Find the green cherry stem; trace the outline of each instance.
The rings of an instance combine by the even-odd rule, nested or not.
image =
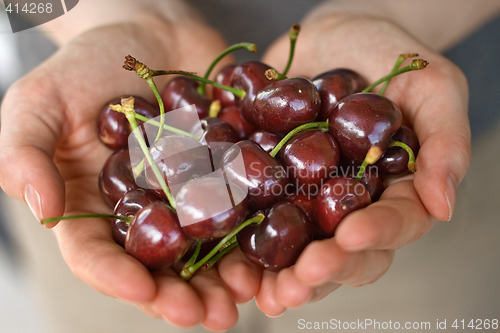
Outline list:
[[[266,70],[265,75],[268,80],[280,80],[287,79],[287,76],[284,74],[279,73],[279,72],[274,69],[270,68],[271,69]]]
[[[328,127],[328,122],[311,122],[313,123],[308,123],[301,125],[297,127],[291,131],[284,137],[280,141],[270,152],[269,155],[274,158],[285,144],[296,134],[309,129],[319,129],[325,131],[327,131],[329,126]]]
[[[214,60],[208,68],[204,76],[205,79],[208,79],[213,69],[221,59],[225,57],[227,55],[237,50],[242,49],[246,49],[251,52],[256,53],[257,51],[257,46],[252,43],[244,42],[242,43],[238,43],[233,45],[229,47],[225,50],[216,58]],[[199,86],[197,90],[200,95],[204,95],[205,94],[206,82],[202,82]]]
[[[184,136],[193,138],[197,140],[201,138],[190,133],[177,128],[171,126],[167,124],[163,124],[163,129],[171,132],[177,134]],[[146,123],[146,122],[154,126],[158,127],[160,126],[160,122],[158,122],[152,119],[150,119],[138,113],[135,113],[135,118]],[[122,109],[116,109],[112,111],[116,111],[120,113],[124,113]]]
[[[233,237],[230,241],[226,246],[226,247],[222,249],[213,257],[207,262],[205,264],[201,269],[203,270],[207,270],[213,267],[217,261],[228,253],[234,248],[238,246],[238,244],[236,238],[237,237]]]
[[[288,72],[291,66],[294,55],[296,43],[300,30],[300,25],[298,24],[293,24],[289,31],[290,47],[288,62],[282,75],[285,76]]]
[[[224,250],[229,246],[231,241],[237,234],[239,232],[249,225],[256,223],[261,223],[265,218],[264,214],[257,214],[257,215],[247,220],[240,225],[236,227],[221,240],[207,255],[193,265],[185,265],[180,273],[180,277],[185,280],[189,280],[197,270],[203,266],[211,259],[219,253],[217,252]]]
[[[129,225],[132,219],[133,218],[126,216],[121,216],[109,214],[79,214],[81,215],[76,215],[64,216],[49,218],[42,219],[40,223],[45,224],[56,222],[63,220],[83,219],[84,218],[110,218],[119,219],[128,223]]]
[[[369,92],[381,83],[391,79],[396,76],[411,71],[424,69],[428,64],[428,62],[422,59],[414,59],[411,64],[396,71],[392,72],[376,81],[363,90],[362,92]]]
[[[153,172],[155,176],[167,198],[173,210],[177,209],[176,208],[175,200],[170,191],[161,173],[153,159],[150,153],[147,145],[141,133],[138,129],[139,128],[135,117],[134,102],[134,98],[130,96],[131,97],[124,97],[121,101],[122,105],[112,105],[111,108],[116,109],[123,108],[124,113],[131,126],[132,130],[140,146],[140,147],[144,154],[146,159],[150,165]]]
[[[129,55],[125,57],[125,62],[123,68],[127,70],[134,71],[142,78],[145,79],[152,77],[164,75],[183,75],[194,79],[200,82],[206,83],[218,88],[228,91],[232,93],[239,98],[243,98],[246,94],[246,93],[243,89],[239,89],[224,85],[216,82],[194,74],[190,72],[182,71],[177,71],[173,70],[169,71],[161,70],[152,70],[142,63],[137,60]]]
[[[232,93],[239,98],[243,98],[246,94],[246,93],[243,89],[239,89],[224,85],[216,82],[194,74],[190,72],[182,71],[177,71],[173,70],[169,71],[157,70],[159,71],[154,71],[154,76],[169,75],[183,75],[194,79],[200,82],[210,84],[215,87],[228,91]]]
[[[413,58],[418,56],[418,54],[416,53],[409,53],[405,54],[400,54],[397,59],[391,71],[391,73],[397,71],[405,59],[409,58]],[[381,95],[382,96],[385,92],[392,78],[385,81],[385,82],[381,89],[380,88],[379,95]]]
[[[389,145],[389,147],[399,147],[405,150],[408,154],[409,159],[408,162],[408,170],[413,173],[416,172],[416,165],[415,156],[413,150],[406,144],[402,142],[393,140]]]
[[[202,242],[201,240],[198,240],[196,248],[193,254],[190,258],[186,263],[186,265],[191,266],[195,263],[198,257],[201,250]]]
[[[156,141],[159,139],[163,130],[164,122],[164,112],[165,114],[164,104],[156,85],[153,79],[154,75],[152,70],[144,64],[138,61],[134,58],[128,55],[123,66],[124,69],[131,71],[135,71],[138,76],[142,78],[147,82],[149,86],[156,98],[159,106],[160,114],[160,122],[155,140]]]

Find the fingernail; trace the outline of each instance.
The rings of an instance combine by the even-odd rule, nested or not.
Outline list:
[[[327,282],[322,285],[318,287],[314,288],[309,297],[307,303],[312,303],[320,300],[334,291],[340,287],[340,284],[332,282]]]
[[[450,174],[449,174],[447,178],[447,187],[445,192],[445,196],[448,206],[449,212],[447,221],[450,221],[452,217],[455,206],[456,200],[457,182],[454,176]]]
[[[27,184],[25,188],[24,193],[24,198],[26,203],[30,209],[32,213],[37,219],[40,223],[42,219],[42,217],[41,198],[39,193],[36,190],[31,184]]]

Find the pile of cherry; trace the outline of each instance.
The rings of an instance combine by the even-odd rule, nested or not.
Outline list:
[[[174,76],[160,95],[166,112],[194,104],[202,124],[204,144],[210,149],[214,142],[233,142],[226,151],[217,152],[219,159],[216,164],[249,191],[242,201],[225,212],[197,223],[181,226],[174,206],[160,186],[153,190],[139,187],[134,177],[127,146],[131,128],[125,105],[118,98],[102,109],[98,121],[98,133],[103,143],[114,151],[104,165],[99,180],[102,196],[114,210],[111,226],[115,241],[150,269],[173,266],[187,279],[199,268],[209,268],[221,257],[236,246],[253,262],[267,269],[275,271],[293,265],[303,249],[312,241],[334,236],[336,228],[345,216],[378,200],[384,189],[384,179],[409,173],[415,170],[414,156],[419,148],[417,137],[410,128],[402,125],[402,113],[392,101],[380,94],[371,93],[366,80],[353,70],[341,68],[322,73],[311,80],[303,77],[289,78],[262,62],[252,61],[225,67],[216,76],[210,96],[205,92],[205,83],[200,84],[191,74]],[[155,158],[159,152],[176,144],[175,136],[149,143],[149,154],[167,183],[185,183],[176,199],[195,207],[203,204],[206,199],[198,195],[201,186],[210,189],[214,180],[207,178],[195,183],[189,181],[203,175],[204,171],[198,168],[204,161],[197,162],[195,149],[188,160],[168,165]],[[160,109],[137,96],[128,100],[129,114],[143,120],[160,116]],[[151,82],[152,77],[166,72],[152,70],[128,55],[125,67]],[[230,163],[236,154],[242,154],[247,175],[234,175]],[[148,167],[151,163],[146,160],[143,177],[153,184],[159,181]],[[419,59],[412,61],[413,69],[422,69],[428,63]]]

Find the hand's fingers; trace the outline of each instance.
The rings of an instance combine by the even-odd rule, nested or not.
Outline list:
[[[151,301],[156,293],[156,286],[148,270],[139,262],[129,255],[118,245],[112,239],[108,221],[100,219],[83,219],[78,221],[61,221],[54,230],[63,256],[69,267],[76,276],[102,293],[116,297],[132,303],[143,303]]]
[[[329,295],[331,293],[337,289],[341,286],[341,284],[332,282],[325,282],[319,286],[315,287],[308,300],[309,303],[313,303],[318,301]]]
[[[47,217],[63,215],[64,207],[64,183],[53,161],[53,154],[62,130],[63,119],[51,116],[53,110],[57,110],[61,107],[57,102],[57,97],[46,93],[46,87],[51,82],[39,81],[35,85],[30,82],[21,81],[10,89],[3,102],[1,111],[0,150],[0,185],[8,195],[28,204],[38,220]],[[26,90],[40,98],[27,102],[25,96]]]
[[[217,267],[220,276],[232,294],[237,303],[245,303],[251,300],[257,293],[259,289],[262,272],[262,269],[251,263],[244,255],[239,248],[235,248],[232,252],[227,255],[220,260]]]
[[[433,55],[427,68],[421,72],[408,74],[407,80],[400,80],[401,84],[396,81],[392,91],[388,91],[388,97],[392,98],[400,107],[412,125],[419,139],[421,147],[417,159],[417,171],[415,175],[415,186],[425,206],[432,216],[443,221],[450,219],[454,209],[457,187],[465,175],[471,159],[470,132],[469,123],[467,115],[468,95],[467,83],[465,77],[459,69],[447,60],[437,55]]]
[[[428,214],[413,186],[412,180],[398,182],[391,185],[385,190],[380,200],[363,209],[354,212],[346,217],[340,224],[335,234],[336,244],[346,251],[356,251],[368,249],[397,249],[408,243],[416,240],[431,229],[434,224],[434,220]]]
[[[200,272],[191,279],[190,284],[199,296],[203,304],[205,314],[202,321],[203,326],[210,330],[217,331],[221,331],[226,330],[235,325],[238,319],[238,311],[234,300],[231,294],[219,276],[217,271],[213,268],[204,272]]]
[[[277,302],[275,296],[275,292],[277,285],[277,275],[276,273],[264,270],[262,276],[260,288],[258,293],[255,298],[256,304],[259,309],[266,315],[271,317],[275,317],[279,316],[285,312],[286,307]]]
[[[182,327],[191,327],[197,325],[203,320],[205,312],[202,301],[193,288],[186,282],[178,277],[176,274],[169,270],[165,272],[159,272],[154,275],[155,280],[158,287],[158,292],[152,302],[145,305],[146,311],[154,316],[159,315],[174,325]]]
[[[348,284],[354,286],[359,286],[376,281],[389,267],[393,258],[393,251],[384,251],[386,250],[371,251],[346,252],[337,244],[335,238],[331,238],[325,240],[313,242],[307,247],[298,259],[294,268],[294,272],[299,280],[304,283],[313,286],[319,286],[326,282],[332,282],[340,284]]]
[[[300,306],[307,302],[311,296],[313,292],[313,287],[305,284],[298,280],[294,271],[296,267],[292,266],[292,267],[284,269],[279,272],[277,277],[276,286],[275,297],[277,302],[287,308],[295,308]]]

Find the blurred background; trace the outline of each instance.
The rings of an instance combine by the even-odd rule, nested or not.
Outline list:
[[[297,310],[289,310],[282,317],[270,319],[261,314],[252,302],[241,307],[241,321],[231,332],[291,332],[302,331],[298,324],[302,320],[309,322],[336,319],[346,321],[369,318],[380,321],[434,322],[447,320],[448,332],[473,332],[469,329],[456,330],[451,327],[453,320],[500,319],[500,264],[500,225],[498,217],[500,179],[496,173],[500,164],[500,67],[498,63],[500,52],[500,16],[483,26],[467,38],[443,53],[464,71],[469,81],[470,91],[470,115],[473,143],[473,158],[470,170],[459,190],[455,215],[450,223],[440,223],[420,240],[399,250],[390,271],[375,284],[360,288],[342,287],[324,300]],[[175,330],[162,322],[151,319],[134,308],[101,295],[73,277],[61,259],[54,240],[49,241],[51,248],[39,248],[36,244],[48,244],[41,239],[52,239],[51,232],[35,225],[36,222],[22,204],[14,201],[0,191],[0,332],[46,333],[74,331],[77,327],[83,332],[154,332]],[[245,13],[245,21],[227,14],[222,0],[214,7],[211,2],[190,1],[201,9],[211,23],[224,34],[230,44],[244,40],[255,42],[262,51],[280,34],[287,31],[291,24],[300,20],[312,2],[296,6],[287,6],[287,1],[279,1],[283,10],[278,17],[266,9],[266,1],[238,2]],[[0,98],[11,84],[54,52],[55,48],[35,29],[12,34],[5,11],[0,7]],[[135,324],[122,327],[120,319],[124,313],[134,319]],[[35,232],[23,233],[27,227],[40,229]],[[248,30],[249,22],[263,22]],[[31,219],[33,223],[22,223],[21,219]],[[73,305],[84,312],[75,313]],[[240,54],[239,60],[245,60],[246,55]],[[36,272],[45,271],[43,276]]]

